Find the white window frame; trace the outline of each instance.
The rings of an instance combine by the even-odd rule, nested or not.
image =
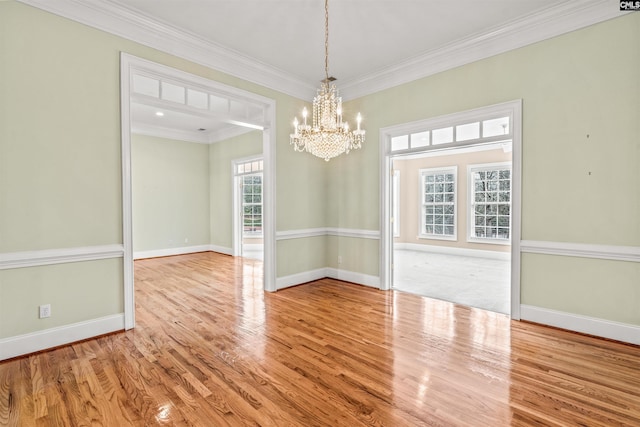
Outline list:
[[[467,224],[467,242],[503,245],[510,245],[512,238],[513,214],[512,199],[513,201],[513,170],[511,162],[499,162],[497,163],[474,164],[467,166],[467,190],[468,195]],[[510,187],[509,191],[510,197],[509,203],[510,208],[509,223],[509,239],[485,237],[479,237],[475,236],[475,208],[476,204],[475,197],[474,173],[477,172],[497,170],[504,170],[507,169],[510,171]]]
[[[426,151],[493,143],[513,140],[514,134],[513,113],[489,107],[427,120],[423,120],[405,124],[389,131],[385,136],[388,140],[386,153],[390,155],[399,155],[415,153],[421,153]],[[503,133],[484,136],[485,129],[484,123],[496,119],[506,119]],[[477,125],[479,135],[476,137],[460,139],[458,134],[460,129],[472,125]],[[449,131],[451,140],[446,142],[434,142],[434,132]]]
[[[257,172],[259,173],[246,174],[239,176],[243,180],[242,187],[243,185],[242,200],[242,214],[243,220],[242,226],[243,232],[242,230],[243,237],[248,238],[263,238],[263,224],[264,220],[262,212],[263,210],[263,172]],[[260,177],[260,183],[258,184],[260,187],[260,202],[258,203],[250,202],[252,203],[247,203],[244,199],[245,194],[244,189],[245,184],[244,182],[244,178],[249,177],[256,177]],[[246,220],[245,207],[250,206],[254,207],[259,206],[260,208],[260,231],[247,231],[245,223]],[[254,186],[257,184],[253,183],[250,185]]]
[[[241,190],[239,196],[239,207],[241,219],[240,230],[241,237],[246,238],[262,238],[264,235],[264,185],[263,162],[262,157],[253,157],[234,161],[233,166],[234,174],[238,182],[237,184]],[[246,205],[244,198],[244,178],[250,176],[261,176],[261,200],[259,204],[261,207],[261,220],[262,226],[260,232],[249,232],[245,231],[244,223],[245,219],[244,209]],[[257,205],[252,202],[249,204],[253,206]],[[242,166],[243,171],[239,172]]]
[[[452,241],[457,241],[457,220],[458,202],[457,204],[458,190],[457,188],[458,184],[458,166],[447,166],[449,167],[430,168],[420,169],[419,172],[419,219],[419,233],[418,238],[423,239],[443,240]],[[454,211],[453,216],[453,234],[449,235],[429,234],[425,233],[425,217],[424,182],[425,177],[429,175],[442,174],[453,174],[454,178],[453,189],[453,203],[452,203]],[[444,202],[441,206],[445,206]]]

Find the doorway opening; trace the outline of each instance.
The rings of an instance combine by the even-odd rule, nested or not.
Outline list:
[[[264,163],[262,157],[256,157],[235,160],[233,163],[234,181],[234,256],[262,260],[264,256],[263,207],[263,183],[264,179],[263,168]]]
[[[515,319],[519,318],[519,294],[520,188],[521,164],[520,157],[521,101],[502,104],[381,129],[382,222],[381,239],[381,288],[405,291],[507,314]]]
[[[265,291],[275,291],[275,103],[272,99],[126,54],[121,52],[122,191],[123,197],[123,241],[124,251],[123,274],[125,328],[130,329],[135,326],[135,318],[133,262],[132,155],[131,135],[134,124],[132,118],[133,114],[148,114],[166,111],[169,118],[177,117],[176,122],[189,126],[206,119],[217,131],[208,133],[213,139],[238,135],[238,129],[260,130],[262,137],[262,158],[263,166],[261,188],[263,198],[260,210],[263,217],[261,226],[263,235],[263,283]],[[172,129],[175,139],[183,139],[185,134],[196,132],[204,135],[205,128],[201,127],[193,130]],[[209,247],[216,246],[214,241]],[[201,143],[213,142],[205,140]]]

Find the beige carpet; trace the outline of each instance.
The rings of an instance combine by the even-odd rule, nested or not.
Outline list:
[[[407,250],[394,250],[394,289],[461,304],[500,313],[509,314],[510,310],[510,261],[439,254]]]

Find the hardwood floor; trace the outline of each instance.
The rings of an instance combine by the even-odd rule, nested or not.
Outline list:
[[[136,329],[0,363],[0,424],[12,426],[151,426],[155,425],[242,426],[593,426],[640,425],[640,347],[602,340],[522,322],[511,322],[506,316],[398,292],[387,292],[328,279],[267,294],[262,291],[262,267],[260,261],[238,259],[213,253],[205,253],[135,262],[137,323]]]

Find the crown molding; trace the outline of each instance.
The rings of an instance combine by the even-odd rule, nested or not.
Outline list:
[[[208,143],[215,143],[227,140],[228,139],[239,136],[244,134],[255,130],[255,129],[239,126],[230,126],[210,133],[208,137],[209,139]]]
[[[532,15],[451,43],[446,46],[357,78],[343,81],[340,85],[340,91],[344,101],[361,97],[463,65],[515,49],[629,13],[619,11],[619,2],[612,0],[577,0],[560,4]],[[151,19],[112,0],[17,0],[23,3],[107,32],[268,88],[302,99],[312,98],[316,91],[316,86],[288,73],[185,31]]]
[[[140,124],[132,125],[131,130],[132,133],[142,135],[162,138],[181,141],[205,144],[209,143],[208,135],[202,133],[198,133],[156,126]]]
[[[237,126],[229,126],[223,129],[207,133],[194,132],[143,124],[132,125],[131,132],[135,134],[188,142],[204,144],[211,144],[223,141],[244,134],[253,130],[253,129]]]
[[[451,43],[443,47],[358,78],[343,81],[340,86],[340,93],[345,101],[358,98],[454,68],[548,39],[591,25],[621,16],[630,12],[620,12],[618,0],[579,0],[570,2],[565,2],[515,21]]]
[[[305,99],[314,95],[316,90],[314,86],[293,75],[218,44],[207,41],[200,37],[185,31],[146,17],[142,14],[110,0],[17,0],[20,2],[150,47],[268,88],[280,91],[288,95]]]

